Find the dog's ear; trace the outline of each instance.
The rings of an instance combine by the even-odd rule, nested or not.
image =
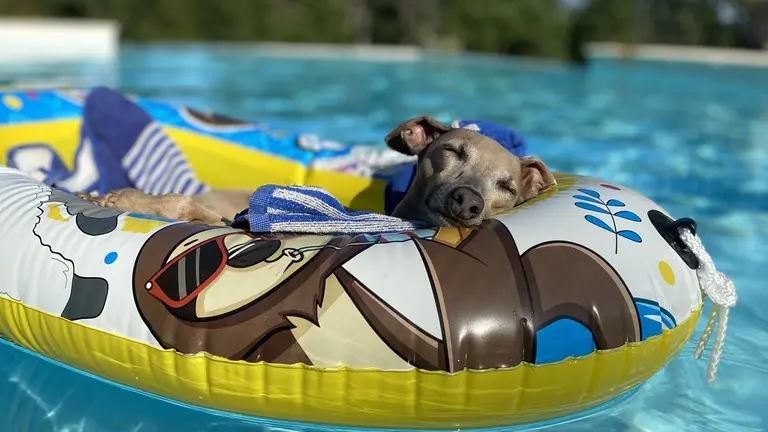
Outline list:
[[[451,127],[440,122],[428,116],[419,116],[411,119],[403,123],[393,130],[385,137],[385,141],[388,146],[394,150],[407,155],[414,155],[418,154],[443,133],[451,130]]]
[[[549,169],[540,159],[533,157],[524,157],[520,159],[521,167],[520,199],[524,201],[535,197],[548,187],[556,184],[555,178],[552,174]]]

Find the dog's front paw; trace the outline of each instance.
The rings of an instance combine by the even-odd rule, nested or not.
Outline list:
[[[95,205],[102,206],[102,200],[101,202],[102,197],[93,195],[89,193],[83,192],[75,192],[74,195],[79,198],[90,203]]]
[[[117,208],[118,204],[121,200],[123,195],[124,195],[122,190],[117,190],[115,191],[111,191],[100,197],[99,196],[100,205],[104,207],[111,208]]]
[[[76,192],[75,195],[80,198],[92,204],[102,207],[122,210],[123,205],[122,204],[125,200],[131,196],[131,190],[127,189],[122,189],[120,190],[111,191],[103,195],[93,195],[83,192]]]

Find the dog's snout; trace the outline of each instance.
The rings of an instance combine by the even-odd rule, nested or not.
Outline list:
[[[482,214],[485,204],[482,196],[471,188],[462,186],[456,188],[450,193],[448,201],[448,210],[451,215],[458,219],[467,221],[476,218]]]

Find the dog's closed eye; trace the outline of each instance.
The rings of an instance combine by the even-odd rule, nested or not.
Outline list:
[[[515,187],[513,182],[508,180],[501,180],[497,182],[497,188],[512,195],[517,195],[517,191]]]
[[[467,152],[463,147],[449,144],[445,146],[446,153],[451,154],[458,158],[458,159],[463,161],[467,160],[468,156]]]

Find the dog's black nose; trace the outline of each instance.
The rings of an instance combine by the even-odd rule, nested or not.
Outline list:
[[[482,212],[484,208],[484,201],[479,193],[470,188],[461,186],[454,189],[450,194],[448,198],[448,211],[451,216],[461,220],[470,220],[479,216]]]

